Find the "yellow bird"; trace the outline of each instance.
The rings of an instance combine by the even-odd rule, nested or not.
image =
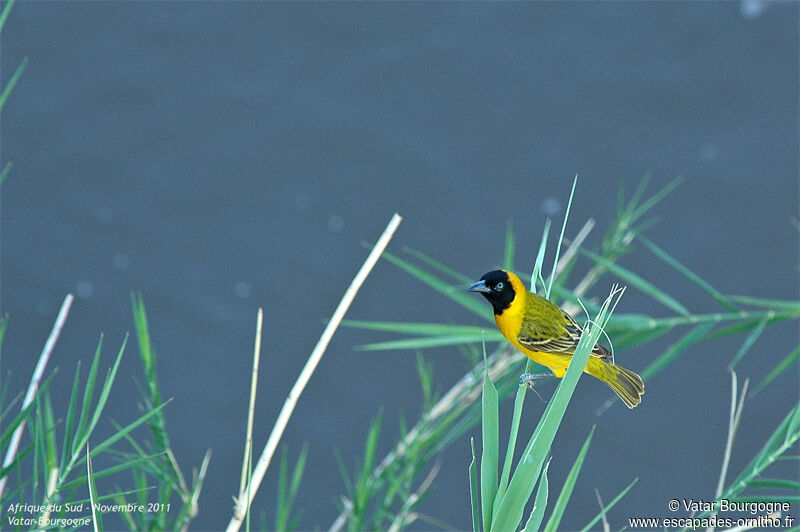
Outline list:
[[[467,290],[482,294],[493,306],[495,320],[499,330],[507,340],[523,353],[534,361],[549,368],[558,379],[563,377],[584,331],[570,315],[548,300],[526,290],[524,284],[514,273],[504,270],[496,270],[487,273]],[[639,404],[644,393],[644,383],[639,375],[611,362],[611,351],[596,343],[584,371],[606,383],[630,409]]]

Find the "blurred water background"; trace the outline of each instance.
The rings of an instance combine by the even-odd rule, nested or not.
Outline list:
[[[339,3],[197,2],[28,2],[15,5],[2,39],[2,77],[6,81],[25,55],[31,60],[3,113],[1,159],[15,164],[2,189],[2,246],[0,312],[11,316],[2,354],[2,374],[11,372],[12,394],[24,388],[65,293],[78,296],[50,364],[61,368],[52,396],[67,398],[76,361],[88,362],[102,331],[108,366],[132,323],[129,296],[136,289],[145,297],[164,397],[175,397],[166,412],[173,446],[185,471],[198,464],[209,447],[214,451],[194,530],[215,530],[226,525],[238,487],[256,310],[263,305],[266,322],[256,426],[258,449],[332,310],[367,253],[361,242],[373,242],[395,210],[406,218],[389,249],[401,253],[404,245],[423,251],[475,278],[501,263],[506,223],[512,219],[518,238],[518,269],[530,271],[546,216],[559,226],[573,176],[580,176],[568,235],[590,217],[598,221],[593,246],[614,216],[619,182],[630,192],[647,172],[653,174],[651,193],[679,175],[685,182],[655,209],[660,221],[647,236],[723,292],[786,299],[798,297],[798,233],[789,220],[798,216],[798,4],[794,2]],[[727,428],[730,382],[725,368],[743,339],[731,336],[693,349],[649,383],[643,405],[632,413],[617,405],[597,421],[593,410],[611,394],[599,383],[582,380],[557,438],[549,479],[559,487],[592,424],[600,423],[563,526],[581,528],[596,512],[595,486],[607,502],[636,476],[640,482],[610,514],[615,529],[629,516],[666,516],[668,499],[711,497],[716,484]],[[397,436],[399,415],[414,419],[421,403],[413,352],[366,353],[352,347],[388,336],[345,329],[338,332],[295,413],[283,441],[294,458],[305,441],[311,450],[299,502],[303,509],[301,529],[329,526],[343,488],[333,449],[351,466],[360,455],[368,421],[384,411],[383,455]],[[356,299],[349,318],[474,323],[477,319],[385,262],[380,263]],[[468,487],[469,439],[465,436],[441,457],[441,474],[420,510],[462,530],[471,526]],[[784,406],[798,395],[798,382],[788,376],[746,406],[730,469],[739,472],[786,413]],[[672,294],[695,313],[717,311],[716,303],[640,247],[621,262]],[[740,376],[760,380],[799,340],[795,324],[769,328],[739,367]],[[110,417],[121,423],[136,417],[142,369],[132,341],[109,404]],[[468,368],[456,349],[428,351],[440,389],[447,390]],[[678,337],[673,334],[641,350],[620,352],[619,363],[640,371]],[[667,316],[671,311],[630,289],[617,312]],[[276,475],[272,470],[255,507],[272,517]],[[544,407],[532,397],[526,415],[532,428]],[[607,293],[604,283],[591,296]]]

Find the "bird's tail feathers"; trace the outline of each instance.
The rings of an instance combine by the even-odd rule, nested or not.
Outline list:
[[[592,357],[587,366],[586,371],[590,374],[606,383],[620,398],[624,402],[628,408],[633,408],[641,402],[641,397],[644,393],[644,384],[640,376],[632,371],[601,359]]]

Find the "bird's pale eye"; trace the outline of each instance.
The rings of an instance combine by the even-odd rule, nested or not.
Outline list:
[[[504,283],[502,282],[498,282],[495,287],[495,290],[499,292],[500,291],[502,291],[504,287]]]

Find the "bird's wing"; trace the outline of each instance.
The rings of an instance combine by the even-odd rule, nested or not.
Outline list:
[[[518,340],[521,345],[533,351],[552,353],[574,354],[583,332],[581,327],[568,313],[561,311],[563,318],[563,323],[557,324],[550,321],[546,322],[538,320],[524,320],[518,335]],[[603,359],[608,359],[611,355],[609,350],[600,344],[595,344],[591,355]]]

